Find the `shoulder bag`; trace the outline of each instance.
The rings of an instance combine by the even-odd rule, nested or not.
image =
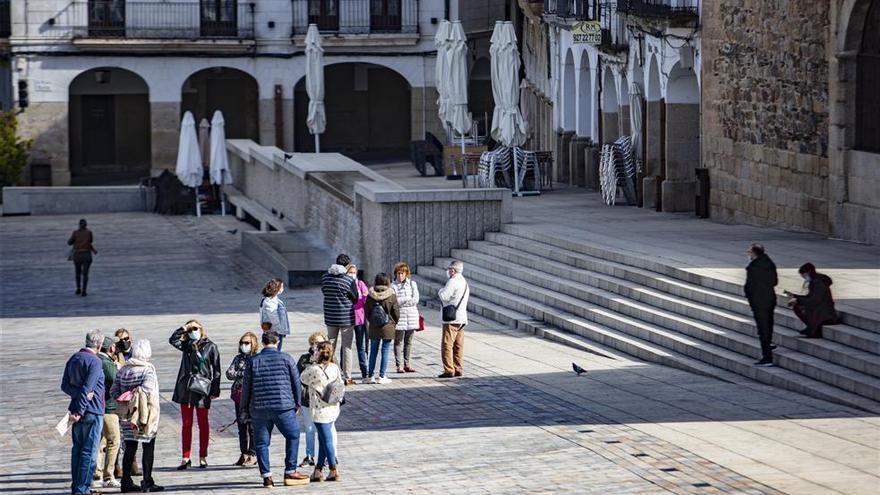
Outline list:
[[[450,322],[455,320],[457,315],[457,311],[463,301],[469,290],[469,285],[466,284],[466,288],[457,305],[446,305],[442,307],[442,320],[445,322]]]
[[[345,391],[345,383],[342,379],[342,375],[340,372],[336,379],[328,382],[324,387],[323,391],[321,394],[321,401],[329,405],[337,405],[343,402]],[[322,367],[323,372],[329,381],[329,375],[327,375],[326,370]]]
[[[198,357],[197,366],[197,370],[191,371],[186,383],[187,390],[191,393],[207,397],[210,395],[212,381],[201,374],[201,371],[204,370],[206,361],[199,350],[195,348],[196,356]],[[194,343],[192,347],[196,347]]]

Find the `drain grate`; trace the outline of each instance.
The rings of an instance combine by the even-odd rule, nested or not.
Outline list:
[[[579,430],[579,433],[592,433],[595,431],[591,429],[585,429],[583,430]]]
[[[694,483],[692,486],[700,488],[710,487],[713,486],[709,483],[703,482],[697,482],[699,483]]]
[[[634,457],[648,457],[649,455],[645,453],[633,453],[635,454],[630,454]]]
[[[679,470],[676,468],[672,467],[669,467],[665,468],[660,468],[660,471],[667,472],[676,472]]]
[[[607,444],[619,444],[622,442],[618,440],[607,440],[603,442]]]

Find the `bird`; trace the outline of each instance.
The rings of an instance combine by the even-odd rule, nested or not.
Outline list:
[[[236,234],[238,230],[237,228],[235,229],[225,231],[230,234]]]
[[[573,362],[572,364],[572,368],[575,373],[579,376],[580,376],[588,371],[577,364]]]

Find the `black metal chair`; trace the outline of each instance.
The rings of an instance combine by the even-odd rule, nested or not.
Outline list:
[[[425,140],[410,142],[410,157],[412,163],[422,176],[427,176],[427,171],[426,164],[430,163],[437,176],[443,175],[443,146],[441,141],[430,132],[425,132]]]

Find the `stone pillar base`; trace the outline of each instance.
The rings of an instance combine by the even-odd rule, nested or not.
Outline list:
[[[648,209],[656,209],[656,177],[646,177],[642,181],[643,203],[642,207]]]
[[[584,152],[585,156],[584,175],[585,173],[585,187],[589,189],[597,191],[601,190],[599,171],[600,155],[600,147],[596,145],[587,146]]]
[[[581,187],[586,187],[585,166],[585,150],[587,146],[589,138],[581,136],[576,136],[572,138],[569,147],[569,185],[575,185]]]
[[[692,180],[672,180],[666,179],[661,186],[662,192],[662,208],[664,212],[690,212],[695,211],[695,202],[696,182]]]
[[[574,131],[565,131],[560,134],[558,139],[559,147],[559,151],[557,154],[557,182],[570,183],[571,179],[570,158],[570,148],[571,140],[575,135]]]

